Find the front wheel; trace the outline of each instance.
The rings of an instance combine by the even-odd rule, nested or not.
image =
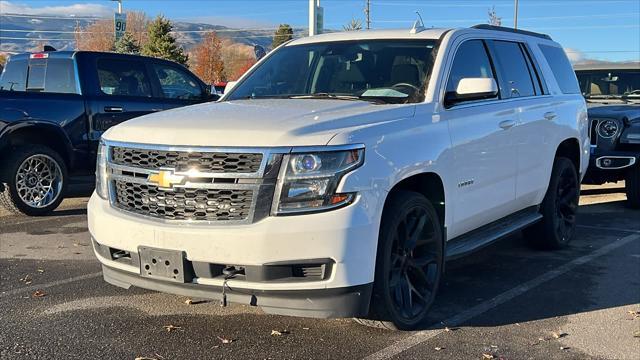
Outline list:
[[[397,330],[411,330],[423,323],[433,302],[437,292],[443,268],[443,235],[438,215],[429,200],[419,193],[404,191],[399,191],[391,195],[383,215],[379,238],[374,287],[369,318],[355,320],[364,325]]]
[[[634,168],[630,169],[625,180],[627,201],[628,206],[632,208],[639,209],[640,207],[640,164],[636,164]]]
[[[37,145],[26,147],[20,147],[13,150],[2,170],[4,172],[3,181],[3,189],[0,193],[0,205],[14,213],[20,213],[31,216],[43,215],[52,211],[62,202],[66,184],[67,170],[64,161],[58,153],[47,147]]]
[[[541,221],[529,228],[525,229],[524,234],[529,243],[536,248],[545,249],[559,249],[567,246],[574,234],[576,225],[576,217],[579,200],[579,182],[576,168],[572,161],[566,158],[558,157],[554,162],[549,186],[546,194],[541,206],[540,210],[543,217]]]

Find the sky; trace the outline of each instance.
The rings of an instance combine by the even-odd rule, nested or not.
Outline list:
[[[615,61],[640,60],[640,0],[519,0],[518,24],[520,28],[549,34],[567,49],[572,60],[590,59]],[[163,14],[173,20],[217,24],[237,28],[249,28],[270,29],[281,23],[287,23],[295,27],[304,28],[308,26],[308,0],[122,0],[125,10],[141,10],[152,16]],[[493,5],[504,26],[513,26],[514,0],[371,0],[372,28],[410,28],[416,17],[415,11],[419,11],[427,27],[464,27],[487,22],[487,12]],[[111,16],[118,4],[107,0],[80,1],[76,0],[0,0],[0,13],[18,13],[38,15],[75,16]],[[320,0],[324,13],[325,28],[340,29],[354,18],[364,20],[364,9],[366,0]]]

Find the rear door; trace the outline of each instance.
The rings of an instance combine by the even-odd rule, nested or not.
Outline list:
[[[143,60],[135,57],[127,58],[111,56],[99,56],[95,61],[95,80],[96,86],[95,95],[90,98],[89,106],[90,110],[90,139],[95,145],[104,131],[111,127],[127,120],[164,109],[164,99],[154,90],[152,76]]]
[[[539,77],[540,71],[532,60],[530,51],[526,43],[512,41],[494,40],[488,42],[493,57],[499,70],[499,83],[503,97],[518,113],[518,124],[512,128],[513,139],[517,156],[516,205],[517,210],[538,204],[540,197],[546,191],[550,170],[549,166],[553,159],[553,154],[548,153],[550,138],[551,124],[557,117],[553,97],[549,96],[546,87]]]
[[[150,69],[158,83],[158,87],[164,100],[164,109],[170,109],[200,103],[208,100],[208,94],[203,83],[194,75],[181,66],[165,62],[155,62],[150,65]]]
[[[454,156],[453,166],[456,175],[455,206],[453,210],[454,232],[449,237],[454,237],[499,219],[512,213],[515,196],[515,186],[517,157],[511,128],[516,124],[518,114],[509,103],[498,98],[472,101],[458,103],[442,112],[441,116],[445,118],[449,124]],[[474,39],[465,41],[457,48],[447,80],[446,91],[455,91],[461,78],[493,78],[497,81],[497,76],[483,40]]]

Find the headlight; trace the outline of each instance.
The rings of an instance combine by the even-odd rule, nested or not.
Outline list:
[[[619,127],[617,122],[612,120],[605,120],[600,123],[598,127],[598,131],[599,135],[603,138],[611,138],[613,137],[618,133]]]
[[[108,198],[107,165],[107,147],[101,140],[98,147],[97,155],[96,172],[96,192],[101,198],[106,200]]]
[[[303,153],[296,153],[285,156],[282,170],[275,196],[273,209],[274,215],[314,212],[332,209],[346,205],[353,201],[355,194],[351,193],[335,193],[340,181],[344,175],[362,165],[364,160],[364,148],[360,146],[349,150]]]

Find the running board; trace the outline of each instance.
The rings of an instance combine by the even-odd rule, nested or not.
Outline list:
[[[540,214],[537,205],[523,210],[472,231],[466,234],[457,237],[451,240],[446,242],[446,260],[452,260],[481,249],[497,241],[542,219],[542,215]]]

